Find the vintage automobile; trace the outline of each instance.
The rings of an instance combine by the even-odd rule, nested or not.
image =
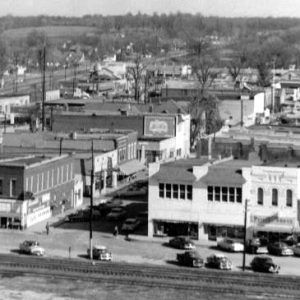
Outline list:
[[[274,263],[271,257],[267,256],[256,256],[252,261],[250,265],[253,270],[253,271],[262,272],[274,273],[278,273],[280,268],[277,264]]]
[[[268,252],[267,246],[268,242],[266,239],[256,238],[251,238],[253,239],[248,240],[246,246],[246,252],[253,254],[267,254]]]
[[[113,220],[115,221],[123,219],[126,217],[126,212],[124,208],[122,207],[114,207],[108,215],[106,216],[107,220],[113,221]]]
[[[41,247],[37,241],[29,240],[27,240],[25,241],[19,245],[19,249],[21,253],[29,254],[30,255],[43,256],[45,255],[45,251],[44,248]]]
[[[216,253],[217,254],[213,254],[208,257],[207,256],[206,265],[207,267],[220,269],[223,270],[231,270],[232,268],[232,263],[225,255]]]
[[[192,267],[196,267],[200,268],[204,266],[204,260],[197,251],[191,250],[193,251],[186,251],[183,253],[178,253],[176,257],[177,257],[177,260],[180,265]]]
[[[268,245],[268,250],[269,254],[276,255],[286,256],[290,256],[294,254],[293,250],[286,244],[282,242],[276,242]]]
[[[195,245],[194,244],[189,238],[190,237],[182,236],[178,236],[173,238],[169,241],[169,245],[172,247],[179,249],[191,250],[195,249]]]
[[[70,214],[65,218],[66,223],[67,222],[74,222],[72,223],[79,222],[88,222],[90,219],[90,209],[82,209]],[[92,220],[96,220],[100,218],[101,217],[101,213],[98,210],[94,209],[93,208],[92,216]]]
[[[293,251],[295,256],[300,256],[300,243],[299,243],[293,247]]]
[[[240,252],[244,251],[244,245],[241,243],[233,239],[227,238],[225,238],[220,241],[217,242],[217,247],[223,250],[234,252]]]
[[[100,212],[102,216],[106,216],[109,212],[110,213],[113,208],[120,207],[123,203],[124,202],[120,199],[111,199],[113,200],[109,200],[104,203],[100,203],[97,207],[97,208]]]
[[[127,231],[132,232],[137,229],[140,225],[141,224],[139,220],[140,219],[134,218],[130,218],[126,219],[121,228],[122,231]]]
[[[95,259],[103,261],[110,261],[112,260],[112,256],[111,252],[109,252],[106,246],[99,245],[95,245],[94,247],[93,245],[93,249],[92,251],[93,255],[93,259]],[[89,257],[90,255],[90,249],[87,249],[87,253]]]

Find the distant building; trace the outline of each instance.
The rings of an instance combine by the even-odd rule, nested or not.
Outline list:
[[[72,113],[74,112],[62,112],[53,116],[53,131],[60,131],[62,128],[65,132],[76,131],[86,131],[92,128],[108,129],[113,131],[114,129],[123,128],[129,130],[136,130],[138,133],[138,144],[137,149],[138,157],[141,161],[152,162],[158,160],[163,161],[181,158],[189,156],[190,142],[190,115],[185,112],[179,105],[172,101],[168,103],[142,105],[134,104],[106,103],[86,102],[86,112]]]
[[[137,132],[132,130],[100,130],[94,129],[87,132],[81,132],[61,133],[42,132],[32,133],[25,132],[11,133],[7,133],[3,135],[2,148],[2,155],[6,156],[13,153],[32,154],[58,155],[71,153],[74,161],[74,173],[82,178],[84,190],[84,194],[89,195],[90,191],[90,179],[92,168],[94,166],[95,180],[93,188],[94,196],[98,196],[105,191],[107,187],[116,187],[119,182],[127,179],[134,174],[145,167],[144,164],[139,162],[137,158]],[[92,166],[92,146],[94,151],[94,160]]]

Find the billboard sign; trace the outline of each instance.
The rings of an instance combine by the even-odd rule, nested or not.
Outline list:
[[[176,120],[175,117],[169,116],[145,116],[144,119],[144,134],[145,136],[154,137],[171,137],[175,136],[175,124]]]

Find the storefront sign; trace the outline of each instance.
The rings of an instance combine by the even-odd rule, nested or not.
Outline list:
[[[278,217],[278,213],[275,214],[270,216],[263,216],[251,215],[250,219],[251,223],[255,224],[256,225],[264,225],[268,224],[277,225],[293,225],[295,219],[286,217],[287,218],[280,218]]]
[[[165,116],[167,117],[159,116],[145,116],[144,121],[144,135],[146,136],[159,137],[171,137],[175,136],[175,117],[171,117]]]

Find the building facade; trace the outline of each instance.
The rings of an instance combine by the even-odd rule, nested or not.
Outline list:
[[[187,160],[175,162],[164,165],[152,164],[149,169],[149,203],[148,236],[161,235],[189,235],[196,239],[215,239],[226,236],[238,238],[244,238],[244,228],[245,208],[247,211],[247,237],[258,236],[267,236],[271,238],[276,238],[280,235],[289,235],[299,231],[299,189],[298,184],[299,168],[292,166],[267,166],[260,164],[253,166],[251,162],[228,158],[223,160],[209,161],[203,158],[196,161]]]
[[[82,204],[82,183],[79,177],[75,179],[74,172],[74,161],[73,157],[66,155],[52,157],[38,156],[16,157],[0,161],[0,224],[2,228],[10,228],[17,227],[23,229],[39,222],[47,219],[51,216],[62,212],[66,209],[74,207]]]

